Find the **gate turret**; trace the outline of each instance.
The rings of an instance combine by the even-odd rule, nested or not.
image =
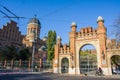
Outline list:
[[[97,28],[97,36],[99,40],[100,54],[100,65],[97,66],[100,67],[103,69],[104,73],[104,74],[108,74],[107,70],[108,70],[107,56],[106,45],[106,38],[107,40],[106,31],[106,27],[104,25],[104,20],[100,15],[97,20],[98,27]]]
[[[107,61],[106,56],[107,56],[106,49],[106,27],[104,25],[104,20],[100,15],[97,20],[98,27],[97,28],[97,36],[99,40],[100,52],[101,62],[100,60],[101,64],[102,65],[98,65],[102,67],[107,67],[107,65],[106,61],[107,63],[106,59]]]

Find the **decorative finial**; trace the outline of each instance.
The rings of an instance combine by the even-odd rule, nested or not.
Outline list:
[[[75,22],[72,22],[71,26],[77,26]]]
[[[59,36],[57,36],[57,39],[61,39],[61,37]]]
[[[97,20],[97,23],[100,21],[104,22],[104,20],[100,15]]]

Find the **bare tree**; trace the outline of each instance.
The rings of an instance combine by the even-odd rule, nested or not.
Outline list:
[[[117,20],[116,18],[114,25],[113,26],[115,30],[116,42],[116,44],[117,46],[120,41],[120,15]]]

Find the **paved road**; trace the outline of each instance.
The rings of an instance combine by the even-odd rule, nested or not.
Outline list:
[[[120,75],[108,76],[87,76],[73,75],[60,74],[46,73],[11,73],[7,74],[9,73],[3,73],[5,74],[0,74],[0,80],[120,80]]]

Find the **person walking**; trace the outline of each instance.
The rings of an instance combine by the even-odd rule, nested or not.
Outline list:
[[[103,75],[103,71],[99,66],[99,71],[100,75]]]
[[[95,74],[96,76],[99,75],[99,69],[97,68],[95,69],[96,73]]]

